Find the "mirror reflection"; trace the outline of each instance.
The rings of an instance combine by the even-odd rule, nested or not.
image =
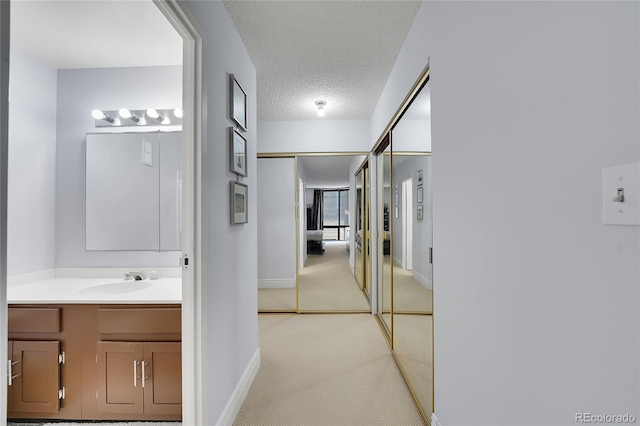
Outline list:
[[[258,182],[258,312],[369,312],[370,308],[363,289],[358,283],[362,281],[363,259],[361,248],[355,248],[363,206],[357,200],[364,201],[363,180],[357,181],[355,174],[365,157],[361,155],[337,155],[307,156],[301,155],[284,158],[259,158],[257,170]]]
[[[393,314],[393,330],[394,350],[414,395],[423,411],[429,416],[433,408],[433,353],[432,320],[433,316],[432,289],[432,266],[430,256],[432,244],[431,168],[430,111],[429,89],[425,88],[419,94],[392,131],[392,172],[391,185],[396,208],[392,218],[393,242],[392,258]]]
[[[393,210],[395,209],[392,199],[391,176],[391,148],[389,144],[379,158],[382,191],[379,196],[382,201],[382,217],[380,233],[382,244],[382,266],[380,272],[378,295],[378,311],[387,329],[388,334],[390,335],[392,326],[391,321],[391,251],[391,241],[392,229],[391,229]]]
[[[301,216],[299,241],[301,248],[298,277],[298,296],[299,310],[309,312],[354,311],[369,311],[369,306],[358,283],[362,280],[361,272],[354,275],[354,271],[361,270],[362,259],[359,255],[358,243],[360,208],[358,201],[363,199],[362,186],[354,175],[355,170],[363,160],[364,156],[299,156],[298,161],[298,176],[305,191],[300,193],[303,197],[301,204],[305,207],[305,213]]]
[[[86,134],[86,251],[132,251],[136,250],[157,251],[179,250],[181,245],[181,210],[182,190],[181,161],[181,132],[140,132],[136,133],[116,133]]]

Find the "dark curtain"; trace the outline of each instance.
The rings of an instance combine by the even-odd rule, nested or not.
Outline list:
[[[311,215],[311,219],[308,224],[308,229],[315,230],[320,229],[321,222],[322,202],[322,190],[316,189],[314,192],[312,210]]]

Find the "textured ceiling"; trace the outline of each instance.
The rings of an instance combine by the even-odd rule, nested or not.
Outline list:
[[[343,188],[349,186],[350,176],[350,168],[355,156],[315,156],[305,157],[303,156],[298,158],[299,166],[304,169],[306,180],[307,188]],[[365,156],[357,156],[363,161]]]
[[[258,90],[258,120],[302,120],[317,119],[315,100],[327,101],[325,119],[366,119],[370,118],[421,2],[400,0],[391,1],[258,1],[228,0],[225,4],[257,70]]]
[[[89,1],[85,0],[51,1],[13,0],[11,6],[11,41],[19,47],[53,68],[61,69],[164,65],[177,65],[182,63],[182,39],[151,0],[111,0]]]

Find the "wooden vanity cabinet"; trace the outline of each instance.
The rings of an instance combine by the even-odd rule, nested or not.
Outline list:
[[[104,413],[172,414],[181,415],[181,344],[177,342],[98,342],[97,348],[98,380],[98,411]]]
[[[62,398],[62,388],[60,384],[60,372],[59,363],[60,341],[11,341],[12,354],[10,358],[12,366],[11,371],[12,376],[11,385],[8,391],[11,395],[11,405],[7,407],[9,412],[34,413],[58,413],[60,406],[60,398]]]
[[[9,336],[8,359],[12,360],[12,384],[8,387],[7,419],[124,420],[181,420],[181,305],[82,305],[78,304],[44,305],[10,305],[8,319]],[[134,360],[137,365],[134,385]],[[141,375],[144,362],[144,383]]]

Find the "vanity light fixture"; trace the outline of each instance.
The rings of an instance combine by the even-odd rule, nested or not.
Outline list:
[[[120,121],[119,120],[112,117],[106,113],[100,110],[97,109],[92,111],[92,116],[97,120],[103,120],[113,125],[119,125]]]
[[[317,113],[319,117],[323,117],[325,115],[325,111],[324,108],[326,105],[326,101],[320,100],[319,100],[315,102],[315,104],[317,107],[318,108]]]
[[[183,116],[183,112],[182,108],[175,108],[173,112],[176,117],[178,118],[182,118]]]
[[[163,124],[168,124],[170,123],[169,118],[159,112],[155,109],[154,108],[150,108],[146,110],[146,114],[151,118],[156,120]]]
[[[136,123],[141,124],[141,117],[140,117],[126,108],[120,108],[119,113],[120,117],[131,120],[132,121]]]

